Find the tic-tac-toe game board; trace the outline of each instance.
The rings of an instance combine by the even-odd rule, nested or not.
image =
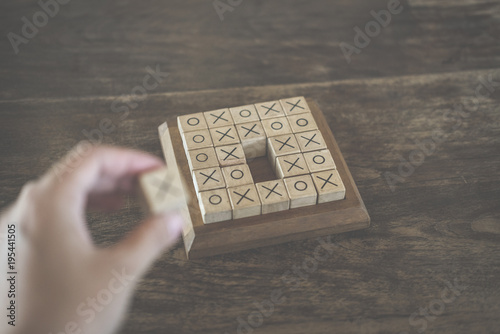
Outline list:
[[[164,190],[174,189],[179,175],[184,179],[184,190],[191,199],[188,204],[180,194],[170,194],[167,205],[181,209],[185,219],[183,238],[188,257],[193,258],[213,255],[317,236],[354,230],[369,227],[370,219],[352,177],[323,115],[316,105],[302,96],[178,116],[177,124],[163,124],[158,128],[169,175],[162,177],[167,179]]]

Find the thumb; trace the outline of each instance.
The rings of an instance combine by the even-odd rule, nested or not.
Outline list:
[[[153,262],[165,251],[173,246],[176,242],[182,231],[183,219],[179,213],[169,213],[156,215],[149,218],[142,222],[140,226],[134,231],[124,240],[116,246],[114,251],[118,253],[117,256],[129,269],[134,276],[142,276]]]

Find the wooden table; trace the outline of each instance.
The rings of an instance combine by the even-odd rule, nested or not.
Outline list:
[[[120,333],[236,333],[239,325],[241,333],[415,333],[493,333],[500,327],[500,106],[500,1],[454,1],[416,0],[402,2],[403,12],[391,15],[391,22],[370,38],[370,43],[347,61],[338,44],[343,42],[354,45],[355,27],[362,27],[374,19],[369,13],[387,8],[388,1],[245,1],[224,13],[222,22],[210,1],[73,1],[63,6],[16,54],[6,37],[9,32],[21,33],[23,15],[29,18],[41,8],[34,2],[8,1],[0,4],[0,26],[4,37],[0,42],[0,162],[1,208],[15,199],[23,183],[42,174],[70,148],[108,117],[116,127],[102,138],[105,143],[133,147],[162,155],[156,129],[164,120],[173,121],[177,115],[303,94],[316,101],[327,117],[373,221],[367,230],[332,236],[332,253],[314,267],[309,261],[320,241],[313,239],[187,262],[182,245],[162,257],[140,284],[126,323]],[[89,225],[96,243],[105,247],[119,241],[143,217],[135,200],[131,198],[126,207],[113,215],[89,214]],[[170,73],[124,114],[112,111],[125,105],[122,96],[140,92],[147,66]],[[276,289],[285,296],[270,308],[269,303]],[[465,101],[468,108],[461,111],[455,106]],[[489,75],[494,84],[483,86]],[[255,305],[265,302],[267,312]],[[489,97],[476,98],[476,91]],[[306,264],[308,271],[296,270]]]

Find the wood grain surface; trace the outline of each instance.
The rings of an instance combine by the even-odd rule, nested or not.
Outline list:
[[[10,32],[21,33],[23,15],[30,18],[40,9],[36,1],[5,1],[0,3],[0,121],[0,208],[14,201],[23,183],[40,175],[89,132],[98,128],[103,119],[111,119],[116,128],[103,136],[102,142],[145,150],[162,156],[156,126],[180,115],[293,96],[303,95],[317,102],[335,136],[372,219],[369,229],[332,236],[333,252],[315,266],[310,262],[320,242],[313,239],[191,261],[187,261],[181,244],[160,259],[139,286],[126,322],[119,333],[238,333],[239,320],[253,323],[253,333],[418,333],[494,333],[499,331],[500,295],[500,86],[490,85],[490,96],[473,100],[478,84],[490,75],[494,82],[500,82],[500,1],[483,0],[402,0],[404,10],[347,64],[338,43],[353,43],[355,26],[362,27],[372,19],[370,12],[387,8],[387,1],[340,0],[336,1],[244,1],[220,21],[210,1],[71,1],[15,54],[6,36]],[[103,247],[116,243],[143,218],[137,199],[131,197],[123,209],[112,215],[90,213],[87,220],[96,244]],[[129,114],[113,112],[113,106],[124,106],[135,86],[142,86],[147,67],[158,67],[170,74],[141,101],[130,103]],[[257,304],[270,300],[279,289],[283,298],[259,321]],[[442,294],[450,283],[461,287],[452,301]],[[475,103],[472,111],[462,112],[455,107],[462,102]],[[391,189],[385,176],[399,176]],[[410,159],[419,165],[409,169],[401,165]],[[304,264],[310,272],[293,273]],[[427,142],[426,155],[419,146]]]

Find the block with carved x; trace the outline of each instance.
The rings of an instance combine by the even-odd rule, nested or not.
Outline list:
[[[175,210],[181,207],[188,199],[181,176],[175,168],[170,168],[165,167],[142,174],[139,178],[139,182],[142,195],[147,211],[154,214],[158,214]]]

